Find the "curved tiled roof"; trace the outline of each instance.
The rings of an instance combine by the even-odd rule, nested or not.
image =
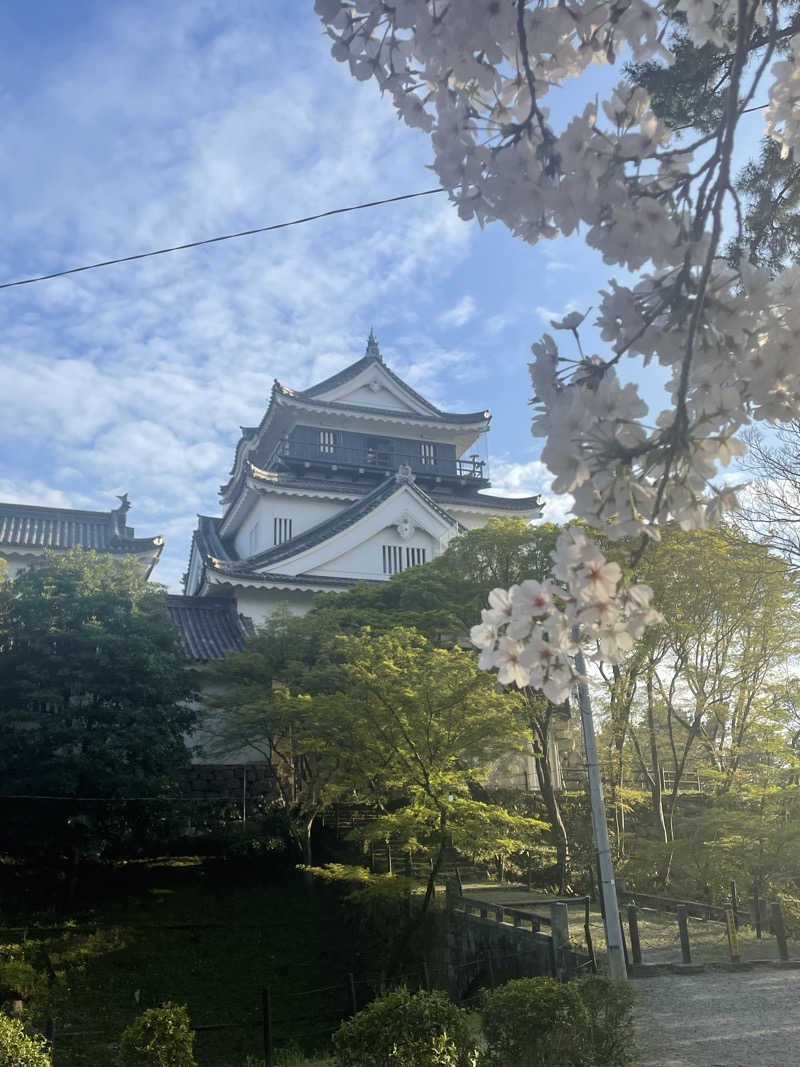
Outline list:
[[[447,423],[461,425],[468,425],[487,421],[491,414],[487,410],[464,413],[448,412],[435,409],[428,413],[389,408],[380,408],[369,405],[360,405],[337,401],[322,400],[292,391],[276,382],[284,399],[312,405],[316,410],[364,415],[368,414],[405,420],[422,421],[436,424]]]
[[[27,549],[66,549],[77,547],[105,552],[135,553],[141,551],[161,549],[164,539],[159,536],[147,538],[135,537],[133,529],[125,525],[124,517],[128,508],[119,508],[106,512],[45,507],[32,505],[0,502],[0,547]]]
[[[243,651],[247,632],[244,624],[236,609],[236,602],[232,599],[175,595],[167,595],[167,605],[171,618],[181,634],[189,657],[196,661],[205,661],[223,658],[228,651]]]

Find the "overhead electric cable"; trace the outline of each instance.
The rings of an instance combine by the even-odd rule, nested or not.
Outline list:
[[[47,274],[4,283],[0,283],[0,289],[21,286],[122,263],[148,258],[290,227],[332,216],[443,192],[442,187],[427,190],[326,211],[321,213],[293,220],[169,247],[111,259]]]

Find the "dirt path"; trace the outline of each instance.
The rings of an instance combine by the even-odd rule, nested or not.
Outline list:
[[[745,972],[675,975],[636,980],[635,987],[639,993],[635,1010],[638,1042],[641,1055],[640,1067],[798,1067],[800,1063],[800,970],[761,968]]]

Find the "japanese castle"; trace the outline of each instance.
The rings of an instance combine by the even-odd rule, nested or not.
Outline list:
[[[279,604],[287,604],[294,613],[306,612],[316,592],[342,589],[363,580],[382,582],[401,570],[433,560],[460,531],[484,525],[493,516],[539,517],[543,511],[541,497],[507,498],[483,493],[490,485],[483,461],[471,450],[490,424],[490,411],[457,413],[440,410],[407,385],[384,362],[372,331],[363,357],[330,378],[299,392],[275,380],[266,411],[258,426],[243,428],[228,481],[221,488],[222,516],[198,516],[185,581],[185,608],[223,606],[259,626]]]

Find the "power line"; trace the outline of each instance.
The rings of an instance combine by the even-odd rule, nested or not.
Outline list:
[[[290,227],[332,216],[439,193],[444,192],[442,187],[330,210],[317,214],[293,220],[169,247],[111,259],[47,274],[4,283],[0,283],[0,289],[21,286],[118,264],[157,256]]]

